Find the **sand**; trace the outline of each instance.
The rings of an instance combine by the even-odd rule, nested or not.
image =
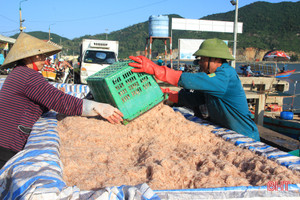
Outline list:
[[[75,185],[84,190],[94,190],[108,186],[134,185],[146,183],[154,190],[222,187],[235,186],[257,186],[266,185],[270,181],[288,181],[292,184],[300,182],[300,173],[288,169],[249,150],[238,147],[211,133],[212,128],[186,120],[180,113],[176,112],[169,106],[161,104],[126,125],[115,125],[98,118],[74,117],[67,117],[59,116],[58,131],[61,139],[60,150],[63,167],[63,179],[69,187]]]

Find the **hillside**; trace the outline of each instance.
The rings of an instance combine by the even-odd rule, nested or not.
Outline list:
[[[256,2],[244,7],[239,9],[239,17],[238,21],[243,23],[243,34],[239,34],[238,37],[239,42],[238,44],[239,48],[254,47],[262,49],[281,49],[287,51],[291,51],[300,52],[300,5],[300,1],[294,3],[292,2],[271,3],[263,2]],[[229,12],[227,13],[218,14],[207,16],[202,19],[216,20],[233,21],[235,12]]]
[[[239,22],[243,22],[243,34],[238,34],[238,44],[237,48],[241,50],[250,47],[264,50],[279,49],[290,52],[300,53],[300,1],[294,3],[292,2],[273,3],[261,2],[256,2],[243,7],[239,8]],[[120,45],[119,54],[119,58],[126,58],[130,55],[135,55],[137,51],[143,51],[145,48],[145,43],[148,36],[148,20],[111,33],[107,35],[109,40],[118,40]],[[233,34],[225,33],[200,32],[190,31],[173,31],[172,37],[173,45],[172,43],[173,49],[177,49],[177,45],[178,38],[194,38],[203,39],[215,37],[231,41],[233,40]],[[94,35],[86,35],[69,41],[67,38],[62,38],[55,34],[51,34],[52,41],[63,45],[64,49],[64,54],[79,54],[79,43],[84,38],[106,39],[106,33]],[[230,21],[234,21],[234,6],[233,10],[229,12],[216,14],[203,17],[200,19]],[[156,41],[153,45],[153,51],[159,51],[160,54],[165,50],[162,42]],[[28,33],[43,39],[47,39],[49,37],[48,33],[38,32],[32,32]],[[176,15],[169,15],[169,19],[175,17],[177,18],[182,16]],[[232,41],[228,46],[232,47]]]
[[[62,37],[56,34],[52,33],[50,34],[51,40],[52,41],[58,44],[62,44],[62,46],[65,41],[71,41],[68,38]],[[27,33],[29,34],[40,39],[44,40],[48,40],[49,38],[49,33],[38,31],[34,31],[36,32],[31,32]],[[16,34],[10,37],[14,38],[17,38],[18,36],[18,34]]]

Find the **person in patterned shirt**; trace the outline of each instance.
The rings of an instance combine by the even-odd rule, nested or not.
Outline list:
[[[1,68],[13,68],[12,72],[8,75],[0,91],[0,168],[13,156],[24,148],[34,123],[40,118],[42,114],[52,109],[57,112],[70,116],[100,116],[113,124],[117,124],[123,121],[123,114],[116,108],[108,104],[100,103],[90,100],[77,98],[67,94],[48,83],[39,71],[43,68],[45,60],[48,56],[58,53],[62,48],[49,43],[45,42],[27,34],[22,32],[18,37],[14,45],[7,56]]]

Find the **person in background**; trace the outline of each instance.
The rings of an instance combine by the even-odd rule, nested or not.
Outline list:
[[[69,70],[73,70],[73,66],[67,61],[66,61],[62,58],[60,58],[57,63],[57,65],[55,65],[56,73],[56,82],[63,82],[63,84],[65,80],[68,75],[69,71]]]
[[[40,118],[42,114],[52,109],[60,113],[70,116],[100,116],[105,119],[114,124],[119,124],[122,120],[123,114],[116,108],[108,104],[95,102],[95,101],[84,99],[80,99],[62,92],[46,81],[39,71],[43,68],[46,57],[61,51],[61,48],[45,42],[29,35],[25,33],[21,32],[12,48],[6,58],[1,68],[6,68],[13,67],[12,71],[5,80],[0,92],[0,168],[13,156],[24,148],[34,123]]]
[[[287,69],[287,64],[284,64],[280,72],[282,73],[286,71]]]
[[[254,122],[251,118],[251,114],[249,110],[245,93],[238,75],[235,69],[228,64],[226,60],[234,60],[225,42],[216,38],[205,40],[194,54],[195,57],[201,57],[198,61],[202,72],[194,73],[187,73],[170,69],[165,66],[158,66],[150,60],[142,56],[135,57],[131,55],[129,58],[136,62],[128,63],[131,66],[136,68],[131,70],[134,72],[143,72],[154,75],[158,79],[175,86],[179,86],[185,88],[178,92],[168,89],[163,89],[163,92],[169,94],[169,101],[176,103],[180,106],[185,106],[191,108],[205,104],[206,106],[210,121],[249,137],[257,141],[260,141],[258,130]]]
[[[0,53],[0,67],[2,65],[5,59],[3,54]]]
[[[60,58],[57,66],[57,70],[62,72],[66,71],[67,67],[68,68],[73,70],[73,68],[71,64],[67,61],[65,61],[65,60],[61,58],[61,60]]]
[[[45,61],[45,65],[50,66],[51,66],[51,58],[49,57],[47,57]]]
[[[246,69],[246,73],[248,78],[249,76],[253,75],[253,72],[252,72],[250,64],[249,64]]]
[[[159,56],[159,60],[158,58],[157,63],[159,66],[162,66],[164,62],[163,61],[161,58],[163,57]]]
[[[243,65],[239,68],[242,70],[242,74],[243,76],[247,76],[247,70],[246,72],[247,68],[247,65]]]

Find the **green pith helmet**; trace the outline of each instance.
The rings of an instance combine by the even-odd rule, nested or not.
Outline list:
[[[229,60],[235,60],[229,51],[229,49],[225,42],[219,39],[215,38],[212,39],[208,39],[203,42],[200,46],[199,48],[193,55],[197,57],[199,56],[215,58],[219,58]]]

